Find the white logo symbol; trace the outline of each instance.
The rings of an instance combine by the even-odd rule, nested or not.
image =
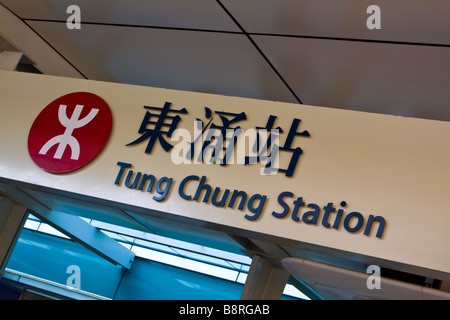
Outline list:
[[[71,149],[71,160],[78,160],[80,152],[80,148],[79,143],[76,138],[71,135],[74,129],[82,127],[89,123],[98,113],[99,109],[92,109],[87,116],[80,120],[79,118],[84,106],[82,105],[76,105],[75,109],[70,119],[67,116],[66,110],[68,106],[64,105],[60,105],[58,112],[58,118],[60,122],[66,129],[64,134],[56,136],[49,140],[41,149],[38,153],[45,155],[52,146],[59,144],[57,149],[53,158],[57,159],[61,159],[64,152],[68,144]]]

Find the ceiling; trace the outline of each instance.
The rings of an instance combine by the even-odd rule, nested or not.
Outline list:
[[[443,0],[392,1],[330,0],[194,0],[190,1],[176,0],[127,1],[113,0],[0,0],[1,8],[12,20],[3,19],[0,33],[17,48],[30,58],[43,73],[82,77],[90,79],[280,101],[439,120],[450,121],[450,72],[450,2]],[[367,6],[377,4],[381,10],[381,29],[369,30],[366,26]],[[70,15],[66,11],[69,5],[79,5],[81,12],[81,29],[69,30],[65,24]]]

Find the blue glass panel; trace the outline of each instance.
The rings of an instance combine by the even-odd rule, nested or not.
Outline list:
[[[65,285],[72,273],[67,273],[67,268],[72,265],[77,265],[80,269],[80,289],[106,297],[113,298],[123,272],[122,267],[114,265],[98,256],[75,242],[65,239],[25,229],[24,228],[10,258],[7,267],[8,268]]]
[[[130,270],[126,271],[119,288],[115,299],[132,299],[136,300],[145,299],[161,299],[170,300],[185,299],[190,300],[219,299],[234,300],[239,299],[244,285],[204,275],[140,258],[136,258]]]
[[[152,255],[146,259],[138,255],[135,259],[130,270],[125,271],[119,266],[115,266],[82,246],[70,240],[31,230],[23,229],[19,239],[10,258],[7,268],[65,285],[71,273],[67,273],[67,268],[72,265],[79,266],[81,274],[81,290],[93,293],[113,299],[163,299],[168,300],[175,299],[198,300],[208,299],[235,300],[240,298],[245,277],[238,276],[241,281],[236,282],[236,274],[231,281],[223,280],[221,275],[214,277],[163,263],[149,260],[156,257]],[[292,299],[284,295],[282,299]],[[211,264],[210,268],[219,268]],[[182,259],[177,254],[174,258]],[[237,270],[226,270],[236,272]]]

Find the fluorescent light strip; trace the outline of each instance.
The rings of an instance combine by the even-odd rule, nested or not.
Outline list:
[[[133,245],[131,249],[137,256],[146,259],[185,269],[220,278],[235,282],[238,278],[239,272],[234,270],[228,269],[221,267],[198,261],[193,260],[186,258],[154,250]]]

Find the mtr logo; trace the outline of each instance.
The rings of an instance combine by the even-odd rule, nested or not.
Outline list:
[[[86,92],[76,92],[59,97],[42,110],[35,120],[30,130],[28,138],[28,150],[33,161],[43,170],[53,173],[64,173],[78,169],[93,160],[101,151],[108,141],[112,127],[112,116],[109,107],[105,101],[97,95]]]

